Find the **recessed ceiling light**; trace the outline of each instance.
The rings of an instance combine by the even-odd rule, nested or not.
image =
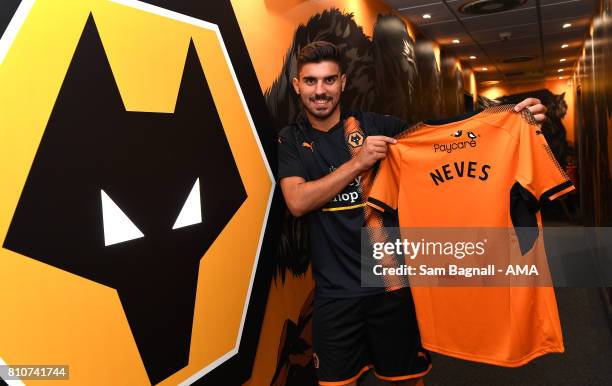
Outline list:
[[[563,29],[571,27],[573,25],[570,23],[567,23],[563,24],[563,28],[565,28]]]
[[[488,71],[488,68],[487,67],[483,67],[482,70],[483,71]]]
[[[570,46],[568,44],[564,44],[560,47],[562,48],[566,48]]]
[[[565,70],[561,69],[558,69],[557,72],[562,72]]]
[[[452,43],[456,44],[460,43],[460,40],[456,39],[454,39],[453,38]]]
[[[566,58],[562,58],[561,60],[560,58],[560,62],[565,62],[566,60]]]
[[[423,14],[422,18],[423,17],[425,19],[431,19],[431,14]]]
[[[477,57],[472,55],[473,56],[471,56],[468,58],[473,60],[478,58]]]

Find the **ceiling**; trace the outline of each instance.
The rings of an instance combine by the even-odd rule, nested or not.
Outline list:
[[[386,3],[397,10],[411,22],[423,35],[436,42],[459,58],[464,66],[469,66],[475,71],[477,82],[500,81],[506,84],[557,78],[570,75],[575,64],[581,55],[583,43],[589,29],[592,17],[598,12],[599,0],[477,0],[480,2],[489,1],[491,8],[518,2],[518,7],[504,11],[481,15],[466,14],[458,10],[461,6],[472,1],[464,0],[445,0],[436,2],[431,0],[385,0]],[[529,56],[534,58],[524,62],[504,63],[505,59]],[[510,33],[508,40],[503,40],[499,34]],[[562,28],[565,23],[570,23],[572,27]],[[424,19],[423,14],[429,14],[432,18]],[[568,44],[567,48],[562,48],[562,44]],[[559,61],[565,57],[564,63]],[[454,43],[454,38],[460,41]],[[476,59],[469,58],[476,55]]]

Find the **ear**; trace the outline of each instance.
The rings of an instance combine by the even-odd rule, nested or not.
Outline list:
[[[344,91],[346,83],[347,78],[346,75],[347,74],[342,74],[341,77],[341,91]]]
[[[565,93],[564,91],[562,94],[561,93],[559,97],[562,99],[564,99]]]
[[[299,82],[298,78],[294,77],[292,79],[292,83],[294,90],[298,96],[299,94],[300,96],[299,86]]]

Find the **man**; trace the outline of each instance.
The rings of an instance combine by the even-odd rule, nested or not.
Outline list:
[[[409,123],[397,118],[365,112],[353,112],[340,109],[340,98],[347,81],[339,49],[329,42],[313,42],[302,49],[298,57],[298,76],[293,79],[293,87],[301,100],[305,116],[279,133],[279,176],[281,188],[290,212],[295,216],[307,216],[314,279],[316,284],[313,321],[313,343],[318,377],[320,385],[355,385],[360,375],[373,365],[376,376],[397,385],[413,385],[430,370],[429,354],[421,347],[410,289],[406,287],[392,291],[361,286],[361,229],[372,214],[365,205],[369,172],[387,153],[387,146],[396,142],[392,137],[410,127]],[[544,121],[546,108],[536,99],[529,98],[517,105],[517,111],[527,107],[539,121]]]

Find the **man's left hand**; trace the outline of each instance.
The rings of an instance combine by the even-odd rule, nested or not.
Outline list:
[[[539,99],[535,98],[528,98],[518,103],[515,107],[515,111],[519,112],[525,108],[528,108],[533,115],[535,119],[538,123],[542,123],[546,120],[546,116],[547,108],[543,105]]]

